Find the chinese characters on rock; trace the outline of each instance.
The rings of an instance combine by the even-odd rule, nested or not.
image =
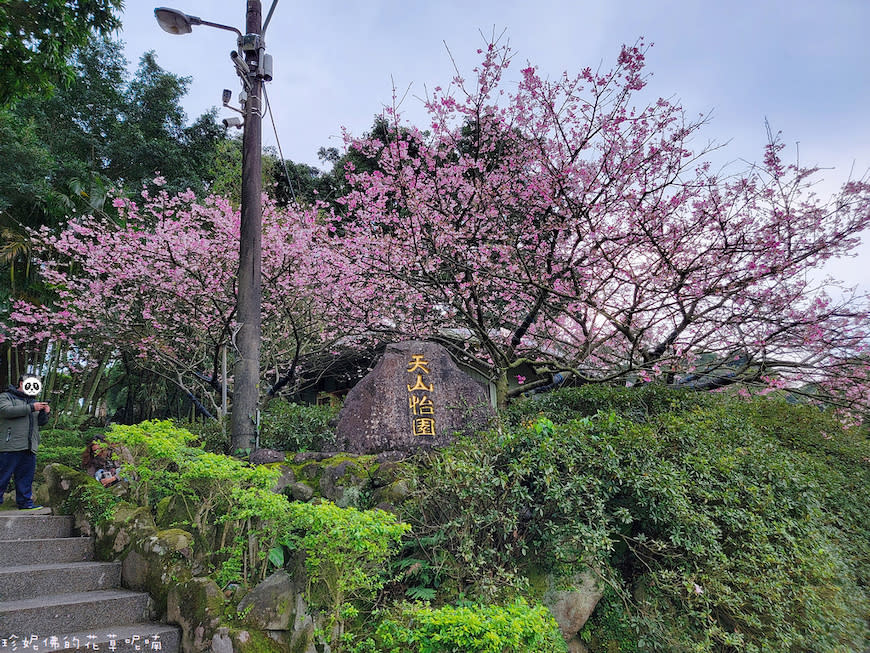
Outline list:
[[[416,354],[408,364],[407,373],[416,375],[416,382],[407,384],[410,417],[412,434],[416,436],[435,436],[436,432],[434,410],[434,405],[431,398],[434,386],[431,382],[427,385],[423,377],[430,373],[429,362],[424,359],[422,354]]]

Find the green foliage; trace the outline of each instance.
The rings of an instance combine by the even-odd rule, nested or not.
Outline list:
[[[403,536],[410,529],[409,525],[398,521],[395,515],[381,510],[358,510],[354,508],[340,508],[330,502],[314,504],[295,502],[288,504],[289,530],[285,545],[304,553],[305,566],[309,580],[308,599],[328,610],[331,616],[339,625],[343,625],[346,602],[361,599],[371,599],[387,580],[381,573],[392,553],[397,550]]]
[[[326,405],[322,406],[295,404],[276,399],[269,403],[262,415],[260,435],[260,446],[286,451],[322,450],[323,445],[333,441],[335,434],[330,422],[337,416],[340,406]]]
[[[77,430],[55,429],[42,429],[40,433],[40,446],[37,453],[37,475],[47,465],[53,463],[59,463],[74,469],[81,469],[82,463],[82,455],[85,449],[88,438],[87,434]]]
[[[591,650],[614,651],[621,653],[633,653],[637,650],[637,636],[631,625],[631,618],[626,612],[626,607],[621,597],[610,587],[606,587],[603,595],[589,619],[579,633],[580,639],[588,644]]]
[[[46,465],[53,463],[59,463],[74,469],[81,469],[82,454],[85,445],[77,446],[48,446],[40,445],[37,455],[37,473],[43,469]]]
[[[62,514],[73,514],[80,511],[92,525],[100,525],[110,520],[121,499],[110,490],[94,479],[90,479],[88,483],[76,487],[68,496],[61,507]]]
[[[432,460],[421,478],[415,511],[407,516],[420,535],[439,536],[455,563],[448,571],[458,585],[488,598],[523,586],[519,575],[527,561],[555,570],[578,564],[597,566],[619,594],[632,628],[643,635],[637,641],[638,650],[856,650],[867,633],[867,507],[870,479],[866,434],[847,433],[827,415],[808,407],[794,407],[761,399],[750,403],[720,397],[703,398],[653,388],[641,390],[565,390],[542,403],[532,400],[509,413],[505,428],[462,441]],[[423,547],[412,555],[422,559],[427,553]],[[793,409],[796,423],[786,427]]]
[[[230,420],[228,416],[222,419],[213,419],[202,421],[176,421],[179,427],[187,429],[197,437],[198,444],[206,451],[219,454],[230,454]]]
[[[848,552],[861,586],[870,593],[870,475],[867,470],[870,463],[870,442],[866,428],[845,429],[833,411],[822,412],[812,405],[794,405],[783,400],[754,402],[743,407],[743,413],[755,428],[790,451],[817,484],[821,497],[824,517],[832,528],[831,533],[841,547]]]
[[[566,388],[513,401],[500,415],[505,424],[513,427],[535,421],[540,414],[557,423],[564,423],[583,417],[592,416],[599,412],[612,412],[634,421],[646,421],[660,413],[686,410],[711,404],[721,400],[720,396],[686,390],[675,390],[662,385],[650,384],[627,390],[623,387],[593,384],[577,388]]]
[[[116,446],[123,463],[122,475],[130,479],[130,496],[141,505],[155,505],[163,497],[170,497],[183,507],[190,520],[190,528],[197,534],[202,545],[215,547],[213,559],[216,579],[221,584],[262,579],[267,567],[266,553],[286,529],[287,515],[287,500],[271,491],[281,473],[276,469],[264,466],[251,467],[241,460],[204,451],[191,445],[195,438],[193,434],[166,421],[151,421],[132,426],[114,425],[107,435],[107,440]],[[212,538],[219,526],[223,532],[219,538]]]
[[[81,430],[57,428],[42,428],[40,431],[40,447],[78,447],[80,457],[83,452],[88,441],[93,436],[91,432],[83,433]],[[79,465],[71,465],[75,468]],[[98,431],[102,433],[103,429]]]
[[[541,605],[530,606],[521,598],[506,606],[484,605],[445,606],[437,609],[422,604],[405,604],[398,618],[386,617],[379,623],[373,636],[361,641],[351,649],[354,653],[523,653],[533,651],[540,653],[560,653],[567,650],[556,623],[548,609]]]
[[[195,457],[195,451],[188,445],[196,438],[191,432],[175,427],[170,421],[148,421],[135,425],[112,425],[106,436],[107,441],[116,446],[116,451],[123,463],[122,475],[131,479],[131,498],[140,505],[154,505],[165,496],[173,496],[188,489],[181,484],[181,469],[186,461]]]
[[[85,45],[94,33],[107,34],[120,27],[119,15],[123,5],[123,0],[80,0],[73,3],[63,0],[42,0],[38,3],[24,0],[8,0],[0,4],[0,107],[22,95],[35,90],[46,92],[56,84],[68,83],[74,74],[67,60],[73,49]]]

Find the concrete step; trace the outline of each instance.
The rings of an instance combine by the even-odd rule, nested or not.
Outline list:
[[[71,537],[73,521],[71,516],[62,516],[23,514],[17,511],[2,511],[0,515],[0,540],[10,540],[56,538]]]
[[[56,594],[60,591],[72,593],[120,587],[121,564],[117,562],[63,562],[30,565],[0,566],[0,601],[11,601],[38,597],[44,595]]]
[[[149,607],[150,599],[147,594],[122,590],[97,590],[86,592],[45,595],[34,598],[0,602],[0,639],[6,639],[15,634],[26,633],[28,637],[35,635],[40,639],[73,630],[86,633],[92,630],[106,628],[107,624],[129,625],[142,624],[142,628],[148,629]]]
[[[24,643],[27,639],[32,650],[35,642],[40,652],[65,651],[77,650],[104,651],[108,653],[131,653],[151,651],[160,651],[164,653],[177,653],[180,649],[180,629],[164,624],[144,623],[134,625],[108,626],[71,634],[51,634],[34,638],[35,634],[16,633],[13,641],[8,640],[5,650],[0,640],[0,651],[5,652],[15,650],[24,651]]]
[[[94,559],[93,542],[91,538],[72,537],[68,538],[48,538],[13,540],[0,540],[0,566],[7,566],[20,565],[35,561],[69,562],[76,561],[89,561]]]

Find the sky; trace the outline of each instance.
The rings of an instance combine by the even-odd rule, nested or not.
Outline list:
[[[394,88],[403,99],[400,108],[407,121],[424,127],[427,123],[420,98],[435,85],[447,86],[455,73],[454,64],[468,77],[479,58],[476,52],[493,33],[509,41],[515,60],[506,78],[513,83],[528,62],[549,78],[588,67],[611,68],[622,44],[633,44],[641,37],[653,46],[646,55],[647,71],[652,74],[644,98],[664,97],[677,100],[690,115],[710,114],[698,148],[709,140],[726,146],[716,153],[716,164],[760,161],[769,123],[773,132],[781,132],[787,162],[824,167],[820,193],[831,193],[850,177],[861,178],[870,171],[870,43],[865,34],[870,21],[869,0],[657,0],[439,0],[320,0],[313,2],[278,0],[266,37],[266,47],[274,61],[274,80],[266,85],[278,137],[267,115],[263,124],[263,145],[280,145],[284,158],[323,167],[316,157],[320,146],[342,148],[342,127],[359,136],[371,127],[374,116],[393,101]],[[207,21],[244,28],[246,0],[178,0],[178,4],[159,5],[141,0],[127,0],[121,35],[132,69],[146,50],[154,50],[163,69],[192,79],[183,104],[190,120],[219,104],[224,87],[237,94],[240,86],[228,54],[235,46],[235,34],[201,25],[184,37],[166,34],[153,17],[154,6],[170,6]],[[829,270],[834,276],[870,292],[870,237],[866,233],[856,258],[835,263]],[[273,0],[262,0],[264,20]],[[237,115],[222,107],[220,117]]]

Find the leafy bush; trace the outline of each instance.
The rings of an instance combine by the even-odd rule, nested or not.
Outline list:
[[[213,453],[227,455],[231,454],[230,447],[230,421],[229,416],[221,419],[211,419],[204,421],[176,421],[178,426],[187,430],[195,435],[198,443],[205,451]]]
[[[264,409],[261,416],[260,437],[260,446],[285,451],[297,451],[320,450],[324,445],[333,441],[335,436],[335,430],[330,422],[337,416],[340,406],[326,405],[322,406],[295,404],[274,398]],[[202,448],[209,452],[221,454],[231,454],[229,439],[229,418],[221,420],[178,422],[179,426],[184,428],[195,434]]]
[[[73,514],[77,512],[82,512],[91,524],[100,525],[108,521],[112,516],[121,499],[95,479],[91,479],[88,483],[76,487],[68,496],[61,507],[62,514]]]
[[[285,497],[272,491],[280,474],[279,469],[268,466],[251,466],[242,460],[207,452],[191,445],[196,436],[168,421],[152,421],[133,426],[113,426],[106,439],[117,447],[125,464],[121,473],[130,479],[130,495],[141,505],[154,505],[167,496],[182,506],[202,544],[216,549],[212,559],[214,576],[221,585],[237,582],[255,582],[264,578],[270,564],[282,567],[284,546],[303,551],[310,579],[324,589],[325,606],[338,616],[347,600],[369,596],[384,584],[379,571],[407,528],[390,513],[338,508],[330,503],[310,504],[289,503]],[[220,536],[208,537],[215,530],[221,530]]]
[[[417,508],[407,516],[421,536],[439,537],[456,562],[451,571],[457,584],[488,598],[523,587],[518,574],[528,562],[556,570],[580,563],[602,569],[628,609],[639,650],[859,650],[867,631],[866,560],[854,554],[867,551],[865,510],[870,477],[860,436],[836,435],[845,443],[822,455],[815,443],[800,445],[812,454],[785,445],[788,433],[803,443],[800,429],[819,429],[808,408],[798,413],[799,428],[772,427],[789,416],[783,407],[774,410],[762,399],[749,403],[717,397],[698,400],[677,392],[672,402],[663,390],[621,391],[606,390],[598,396],[606,406],[620,405],[630,418],[597,407],[586,391],[562,391],[544,415],[522,406],[507,423],[516,425],[462,441],[432,460],[420,481]],[[820,460],[836,453],[842,466],[840,480],[830,481]],[[846,490],[853,491],[861,507],[847,507]],[[587,416],[566,420],[580,405]]]
[[[849,559],[854,562],[855,573],[865,593],[870,593],[870,468],[870,440],[866,429],[844,429],[836,414],[830,411],[821,411],[811,405],[795,405],[782,400],[756,401],[743,407],[743,413],[754,427],[792,452],[806,471],[818,484],[825,518],[832,528],[832,535],[843,549],[849,552]]]
[[[618,651],[620,653],[634,653],[638,650],[637,645],[637,634],[632,626],[632,620],[626,612],[626,606],[619,594],[607,585],[600,600],[591,616],[579,633],[580,640],[586,642],[590,650]]]
[[[541,605],[530,606],[521,598],[506,606],[486,605],[445,606],[437,609],[422,604],[405,604],[398,618],[385,618],[378,624],[374,635],[358,643],[352,650],[356,653],[451,653],[460,651],[464,653],[560,653],[566,651],[566,645],[549,610]]]
[[[599,412],[612,412],[632,421],[644,422],[661,413],[688,410],[722,401],[721,396],[686,390],[674,390],[661,385],[650,384],[630,389],[612,386],[595,384],[574,388],[566,388],[543,394],[533,395],[513,402],[500,414],[506,425],[515,427],[533,421],[540,415],[544,415],[553,422],[564,423],[580,418],[594,415]]]
[[[287,500],[271,491],[280,474],[279,470],[264,466],[251,467],[241,460],[204,451],[190,444],[196,439],[193,434],[166,421],[151,421],[132,426],[114,425],[107,435],[107,441],[116,446],[124,464],[120,474],[130,480],[130,492],[132,499],[141,505],[156,505],[162,498],[169,497],[181,504],[189,517],[191,527],[203,546],[215,548],[212,561],[217,579],[222,584],[261,579],[268,565],[266,554],[286,528]],[[222,526],[222,532],[218,538],[215,531]]]
[[[354,508],[340,508],[329,502],[314,504],[295,502],[288,504],[288,534],[281,544],[304,553],[305,566],[309,580],[308,597],[327,610],[342,631],[348,602],[357,599],[370,599],[388,580],[381,574],[389,557],[398,547],[402,537],[410,528],[407,524],[399,522],[394,514],[379,510],[360,511]],[[280,565],[282,558],[272,560]],[[279,555],[280,549],[272,553]]]
[[[59,463],[74,469],[81,469],[82,465],[82,454],[84,450],[84,445],[80,446],[46,446],[40,445],[37,455],[37,475],[47,465],[53,463]]]
[[[78,447],[82,454],[86,445],[90,438],[90,434],[82,432],[78,430],[54,429],[44,428],[40,430],[40,446],[61,447]],[[105,430],[100,430],[101,434]]]
[[[53,429],[42,429],[40,433],[40,444],[37,454],[37,477],[46,465],[53,463],[59,463],[75,469],[82,469],[82,457],[88,440],[87,435],[77,430]]]
[[[319,450],[326,444],[333,441],[335,436],[334,427],[330,425],[330,421],[337,416],[340,406],[325,405],[321,406],[290,403],[277,399],[270,402],[262,414],[260,433],[260,446],[285,451],[296,451]]]

